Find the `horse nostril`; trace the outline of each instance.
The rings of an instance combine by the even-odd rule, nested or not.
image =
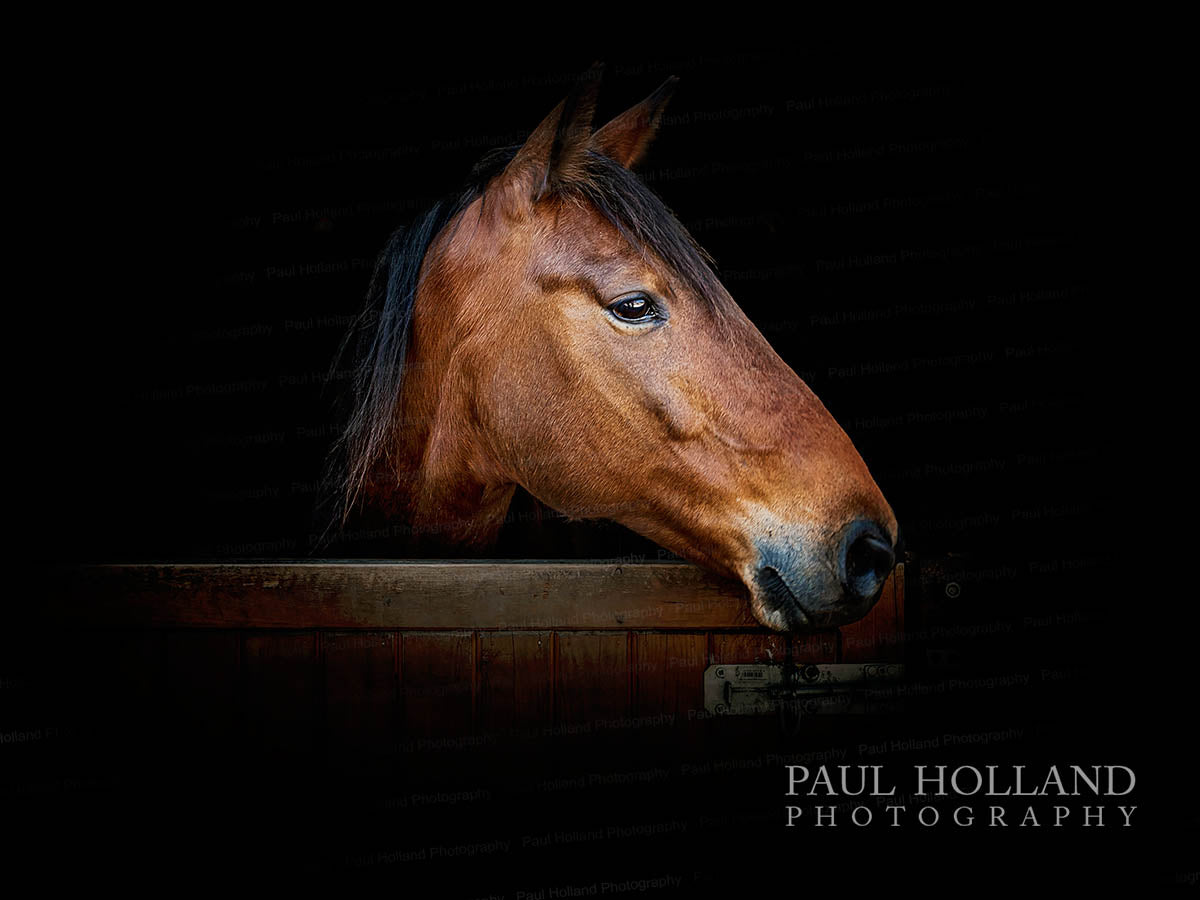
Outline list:
[[[892,570],[895,558],[891,544],[882,528],[875,523],[863,520],[855,525],[850,537],[843,562],[844,582],[849,593],[859,600],[868,599],[876,594]]]
[[[867,576],[881,577],[892,569],[893,557],[892,552],[888,545],[876,536],[867,534],[857,539],[847,552],[847,574],[849,578],[855,579]]]

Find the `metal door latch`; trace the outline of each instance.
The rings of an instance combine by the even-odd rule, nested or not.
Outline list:
[[[904,673],[904,665],[896,663],[777,664],[721,664],[708,667],[704,674],[705,711],[714,715],[758,715],[774,713],[785,707],[804,714],[858,714],[894,711],[897,707]]]

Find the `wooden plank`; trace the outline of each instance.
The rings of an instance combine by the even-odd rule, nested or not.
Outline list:
[[[179,630],[166,633],[166,676],[165,681],[169,722],[176,728],[188,732],[189,742],[221,741],[233,736],[240,727],[239,717],[240,665],[241,636],[235,631],[199,630]]]
[[[635,687],[634,714],[638,716],[673,715],[678,724],[696,720],[695,711],[703,709],[703,673],[708,664],[707,635],[700,634],[639,633],[635,635],[636,659],[634,670]]]
[[[868,615],[858,622],[841,627],[841,660],[849,662],[896,659],[902,657],[903,625],[901,597],[897,590],[898,581],[902,576],[902,567],[898,567],[886,583],[879,599]]]
[[[32,614],[54,621],[87,626],[150,626],[296,629],[543,630],[761,628],[751,614],[744,589],[691,565],[649,563],[618,566],[592,563],[470,561],[331,562],[79,566],[63,570],[62,600]]]
[[[480,635],[478,721],[483,732],[496,734],[515,729],[531,729],[551,722],[552,666],[552,634],[548,632],[488,632]]]
[[[650,563],[619,566],[583,563],[469,561],[334,562],[87,566],[60,570],[65,583],[60,602],[42,605],[32,613],[40,619],[76,626],[371,629],[488,630],[643,629],[666,630],[738,629],[763,631],[751,614],[743,589],[691,565]],[[872,611],[893,632],[902,625],[903,566],[898,566],[886,588],[894,598],[894,610]]]
[[[807,634],[798,634],[792,636],[792,653],[793,659],[797,664],[810,663],[832,663],[840,661],[839,654],[840,641],[838,632],[835,628]]]
[[[473,683],[475,666],[473,634],[469,633],[410,633],[402,635],[401,654],[401,683],[405,737],[414,738],[469,734],[472,728],[473,708]]]
[[[394,745],[399,736],[399,712],[395,645],[400,635],[390,632],[339,632],[322,635],[325,678],[325,717],[330,755],[334,764],[353,774],[389,763],[379,756],[379,751]]]
[[[596,633],[564,632],[556,635],[557,651],[555,694],[559,722],[574,724],[617,719],[627,716],[629,709],[630,670],[627,633]]]
[[[247,738],[256,749],[295,757],[314,752],[318,725],[319,702],[318,638],[314,632],[299,633],[252,633],[245,636],[243,646],[245,719]]]
[[[779,633],[745,634],[717,633],[711,636],[710,657],[710,664],[721,663],[783,663],[787,657],[787,636]]]

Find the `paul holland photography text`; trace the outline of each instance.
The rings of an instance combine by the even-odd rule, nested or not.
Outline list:
[[[871,798],[871,804],[863,800],[786,806],[786,827],[823,827],[884,825],[890,827],[919,826],[986,827],[1086,827],[1131,826],[1136,806],[1076,801],[1067,798],[1124,798],[1132,794],[1137,780],[1131,768],[1122,765],[1056,766],[1033,772],[1026,766],[914,765],[911,772],[900,778],[889,777],[880,765],[820,766],[814,770],[802,765],[786,765],[786,797]],[[973,803],[954,805],[960,798],[977,798]]]

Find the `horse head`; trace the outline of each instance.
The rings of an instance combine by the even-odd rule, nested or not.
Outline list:
[[[477,168],[473,184],[394,239],[379,261],[362,339],[356,408],[344,438],[347,506],[366,499],[456,543],[482,546],[495,538],[517,485],[567,517],[613,519],[679,555],[746,585],[757,620],[776,630],[796,630],[852,622],[868,612],[893,567],[897,520],[850,439],[812,391],[778,355],[734,301],[684,227],[632,171],[661,122],[675,79],[596,131],[591,127],[598,77],[593,69],[519,147],[493,153]]]

